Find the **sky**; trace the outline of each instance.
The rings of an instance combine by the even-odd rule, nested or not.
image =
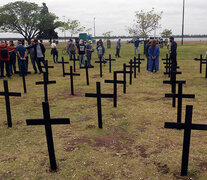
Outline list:
[[[127,29],[129,27],[133,25],[133,21],[135,18],[135,11],[143,10],[148,11],[154,8],[157,13],[163,11],[161,22],[160,20],[161,28],[156,30],[156,35],[158,35],[165,29],[171,29],[173,33],[177,35],[181,34],[182,28],[181,29],[182,21],[182,10],[183,0],[88,0],[42,0],[26,0],[29,2],[34,2],[40,5],[45,2],[49,9],[49,11],[55,13],[61,20],[68,19],[76,19],[80,21],[82,25],[86,27],[86,29],[92,28],[93,30],[94,25],[94,18],[95,16],[96,32],[96,36],[100,36],[103,32],[112,31],[112,35],[116,35],[118,36],[125,35],[129,35]],[[185,27],[184,34],[207,34],[207,25],[206,14],[207,0],[185,0]],[[15,0],[0,0],[0,7],[10,2],[15,2]],[[5,34],[0,33],[0,37],[4,36],[15,36],[17,35]],[[59,31],[59,36],[63,36],[63,32]],[[94,30],[88,32],[94,35]],[[66,34],[68,36],[71,34],[67,31]]]

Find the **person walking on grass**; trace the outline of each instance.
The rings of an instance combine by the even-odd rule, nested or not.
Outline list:
[[[54,63],[58,63],[58,52],[56,47],[57,45],[56,46],[56,42],[54,39],[51,45],[51,55],[53,55],[53,59]]]
[[[85,56],[87,52],[86,49],[86,47],[83,40],[80,40],[77,50],[77,55],[79,58],[79,66],[81,69],[81,65],[84,64],[85,67]]]
[[[159,69],[159,52],[160,54],[159,47],[157,45],[157,41],[155,40],[153,40],[150,47],[149,46],[148,52],[149,56],[149,60],[148,71],[153,72],[155,69],[155,74]]]
[[[115,57],[118,58],[116,57],[120,58],[120,54],[121,44],[121,39],[118,39],[116,46],[116,52]]]

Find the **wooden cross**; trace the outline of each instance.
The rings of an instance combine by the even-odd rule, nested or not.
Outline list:
[[[85,61],[85,67],[81,67],[80,69],[85,69],[86,75],[86,84],[89,85],[89,77],[88,68],[95,68],[93,67],[88,67],[87,61]]]
[[[4,92],[0,92],[0,96],[5,96],[6,107],[7,117],[7,121],[8,127],[12,127],[12,122],[11,111],[10,102],[10,98],[8,97],[13,96],[15,96],[20,97],[21,95],[21,93],[11,92],[9,92],[8,83],[8,81],[6,80],[3,81],[4,87]]]
[[[102,61],[100,56],[99,61],[95,61],[95,63],[99,63],[100,65],[100,77],[102,77],[102,65],[104,62],[104,64],[108,62],[104,60]]]
[[[70,76],[71,88],[71,95],[74,95],[74,89],[73,80],[73,76],[80,76],[80,74],[74,73],[73,72],[73,68],[74,67],[70,66],[70,73],[65,73],[65,75],[69,75]]]
[[[49,69],[54,68],[54,66],[49,66],[48,64],[48,60],[45,60],[44,66],[40,66],[43,68],[45,68],[45,72],[49,74]]]
[[[97,103],[98,119],[98,127],[101,128],[102,128],[102,113],[101,102],[101,98],[114,98],[114,94],[101,94],[101,87],[100,82],[96,82],[96,86],[97,92],[96,94],[88,93],[85,94],[85,97],[88,97],[97,98]]]
[[[114,107],[117,107],[117,84],[124,84],[122,85],[126,84],[126,81],[117,80],[117,74],[114,70],[113,75],[114,79],[112,80],[105,80],[105,83],[113,83],[113,87],[114,97]]]
[[[75,62],[80,60],[78,59],[76,59],[75,54],[72,59],[69,60],[72,61],[73,61],[73,67],[75,73],[76,71],[76,63]]]
[[[196,61],[200,61],[200,75],[202,72],[202,64],[206,64],[207,60],[207,59],[203,59],[202,54],[200,55],[200,59],[196,58],[194,60]]]
[[[65,64],[69,64],[69,62],[65,62],[64,59],[64,57],[62,57],[62,61],[58,62],[59,63],[63,64],[62,65],[63,77],[65,77]]]
[[[126,91],[126,74],[131,74],[134,72],[132,71],[127,71],[126,68],[126,64],[123,64],[123,71],[114,71],[118,74],[121,74],[119,73],[123,74],[123,81],[125,82],[123,88],[123,92],[125,95]]]
[[[187,176],[188,167],[189,155],[190,146],[191,130],[207,130],[207,125],[201,124],[192,124],[192,117],[193,107],[192,105],[188,105],[187,104],[186,109],[185,123],[178,123],[166,122],[164,127],[166,128],[173,129],[184,129],[183,147],[182,158],[181,172],[181,176]]]
[[[137,63],[133,63],[132,58],[129,62],[130,65],[127,65],[125,66],[130,68],[130,70],[131,72],[134,67],[134,69],[133,74],[134,72],[134,78],[136,78],[136,68],[137,68],[140,66],[135,64]],[[132,83],[132,73],[130,73],[130,86]]]
[[[171,84],[171,90],[172,94],[175,94],[176,92],[176,84],[183,83],[181,84],[185,84],[187,82],[185,81],[177,81],[176,78],[176,73],[178,72],[173,71],[171,72],[170,81],[163,81],[163,84]],[[173,97],[172,102],[172,107],[176,107],[176,99],[177,98]]]
[[[70,119],[68,118],[56,118],[54,119],[50,118],[50,113],[49,106],[48,102],[44,102],[42,103],[43,113],[43,119],[27,119],[26,121],[27,125],[43,125],[45,126],[45,130],[47,142],[48,151],[49,155],[50,165],[51,170],[55,171],[57,168],[56,160],[55,156],[54,145],[53,140],[52,129],[51,125],[66,124],[70,124]]]
[[[139,53],[138,55],[138,59],[135,58],[137,57],[134,57],[134,60],[137,61],[138,67],[138,72],[140,72],[140,69],[141,61],[144,61],[146,59],[141,59],[141,55]]]
[[[52,84],[56,84],[56,81],[49,81],[48,78],[48,73],[47,72],[43,72],[43,81],[36,82],[36,85],[44,85],[44,94],[45,102],[48,102],[48,89],[47,85]]]
[[[104,59],[107,61],[109,61],[109,71],[111,74],[111,63],[112,61],[116,61],[116,59],[111,59],[111,54],[109,54],[109,59]]]
[[[166,58],[161,59],[166,62],[165,63],[165,64],[169,64],[170,59],[169,58],[168,54],[166,54]],[[165,65],[166,72],[169,72],[169,67],[171,66],[166,67]],[[163,64],[164,64],[164,63],[163,62]]]
[[[183,83],[178,83],[178,94],[165,94],[165,97],[170,98],[174,97],[178,99],[177,114],[177,123],[181,123],[182,121],[182,99],[185,98],[195,98],[195,95],[193,94],[183,94],[182,89]]]
[[[23,85],[24,93],[27,93],[26,83],[25,76],[25,72],[23,70],[24,67],[22,63],[21,66],[21,71],[22,72],[18,71],[15,72],[19,74],[20,72],[22,75],[22,79]],[[27,74],[31,74],[31,72],[27,72]]]
[[[164,67],[168,69],[168,72],[164,72],[164,75],[168,75],[168,77],[170,77],[172,73],[181,74],[183,73],[181,72],[177,72],[177,69],[181,68],[180,67],[176,65],[175,65],[171,62],[169,60],[169,63],[165,63],[165,61],[163,64],[167,65]]]

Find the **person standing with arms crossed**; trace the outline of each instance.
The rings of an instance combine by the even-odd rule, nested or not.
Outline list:
[[[170,57],[171,62],[172,60],[172,67],[176,67],[177,65],[177,44],[174,40],[174,37],[170,37],[171,47],[170,52],[169,50]],[[177,68],[173,69],[173,70],[177,70],[175,69]]]

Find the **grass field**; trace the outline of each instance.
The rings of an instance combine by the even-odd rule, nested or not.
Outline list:
[[[172,92],[169,85],[163,85],[163,80],[168,78],[163,75],[164,70],[164,66],[160,60],[160,71],[156,74],[152,74],[146,71],[146,59],[141,66],[141,73],[133,80],[133,84],[129,85],[129,79],[127,76],[127,93],[123,94],[122,85],[118,86],[118,104],[117,108],[113,108],[113,103],[112,99],[102,99],[103,126],[103,130],[97,129],[97,114],[96,99],[92,98],[85,98],[85,93],[96,93],[96,82],[101,81],[101,89],[103,93],[112,93],[113,85],[104,83],[104,79],[112,79],[112,73],[108,73],[108,64],[105,65],[103,69],[104,74],[102,80],[99,76],[99,65],[96,64],[94,69],[89,69],[90,79],[90,86],[86,86],[85,75],[85,70],[76,70],[82,75],[79,77],[75,77],[75,96],[70,96],[70,81],[69,77],[62,78],[62,68],[61,64],[54,64],[48,47],[46,58],[50,65],[55,65],[54,69],[50,70],[50,80],[56,80],[57,84],[53,85],[49,85],[49,100],[51,117],[56,118],[71,118],[71,125],[53,125],[53,133],[58,170],[55,172],[49,172],[49,161],[45,135],[45,131],[43,126],[26,126],[26,119],[42,118],[43,87],[34,85],[36,81],[42,80],[42,75],[36,74],[28,75],[27,80],[28,94],[22,94],[22,97],[11,97],[13,128],[7,129],[4,98],[0,96],[0,179],[17,179],[21,180],[40,179],[53,179],[102,180],[117,179],[124,180],[128,179],[132,180],[183,179],[207,179],[207,132],[203,131],[192,131],[190,152],[188,177],[179,177],[181,163],[183,136],[183,131],[164,129],[164,122],[175,122],[177,117],[176,108],[172,108],[171,99],[164,98],[164,94]],[[204,78],[204,73],[199,75],[199,63],[192,60],[207,50],[206,45],[192,44],[182,46],[178,46],[178,63],[183,74],[178,76],[177,80],[186,80],[186,84],[183,89],[184,94],[195,94],[196,99],[188,99],[183,101],[183,122],[184,120],[185,105],[194,105],[193,122],[198,123],[207,124],[207,79]],[[127,63],[133,56],[133,46],[130,44],[123,44],[121,51],[121,56],[112,66],[112,70],[122,70],[123,63]],[[23,92],[22,83],[21,78],[16,75],[8,80],[10,92]],[[106,58],[110,53],[114,58],[115,50],[115,46],[113,45],[112,49],[106,49]],[[165,48],[161,50],[160,58],[164,58],[167,51]],[[0,79],[0,91],[3,91],[3,81]],[[62,56],[61,52],[64,47],[59,47],[59,55]],[[92,62],[98,58],[94,52]],[[29,69],[33,72],[32,67],[30,62]],[[69,72],[69,64],[65,67]],[[120,74],[119,79],[123,78]],[[67,55],[64,59],[68,59]]]

